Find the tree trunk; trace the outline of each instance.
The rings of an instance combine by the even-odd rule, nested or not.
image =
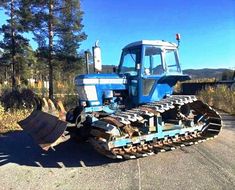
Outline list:
[[[11,0],[11,14],[10,12],[11,20],[11,35],[12,47],[11,51],[12,61],[11,65],[12,69],[12,90],[16,89],[15,71],[15,26],[13,18],[14,14],[14,0]]]
[[[8,79],[8,76],[7,71],[8,73],[7,69],[8,71],[8,67],[6,66],[5,66],[5,72],[4,77],[5,75],[5,81],[9,80]]]
[[[49,54],[48,58],[49,70],[49,98],[52,99],[53,99],[53,67],[52,60],[53,44],[53,0],[50,0],[49,3],[49,21],[48,25],[49,37]]]

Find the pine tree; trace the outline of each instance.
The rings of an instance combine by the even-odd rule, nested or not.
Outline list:
[[[31,8],[26,9],[31,13],[24,13],[27,15],[31,15],[31,19],[29,18],[27,25],[30,26],[36,40],[38,44],[38,55],[47,59],[48,64],[49,84],[49,98],[53,98],[53,86],[54,70],[56,69],[56,65],[54,60],[58,58],[61,60],[66,58],[67,62],[73,60],[77,57],[77,50],[79,47],[79,43],[86,38],[85,34],[81,32],[83,26],[81,25],[82,17],[82,13],[80,9],[79,1],[65,0],[60,1],[52,0],[34,0],[30,1],[24,0],[24,4]]]
[[[4,36],[3,40],[0,42],[0,46],[3,50],[2,60],[5,64],[6,65],[11,65],[12,87],[14,90],[19,82],[20,76],[20,66],[18,62],[20,58],[22,60],[24,56],[24,50],[28,45],[28,41],[27,39],[23,37],[22,33],[26,31],[23,25],[22,24],[22,20],[21,13],[22,5],[20,0],[13,0],[7,1],[2,0],[4,1],[0,1],[0,7],[4,9],[9,17],[6,24],[1,27],[0,31]]]
[[[63,8],[59,15],[59,20],[61,21],[58,25],[58,35],[59,39],[57,47],[57,53],[59,57],[62,62],[62,68],[65,73],[68,73],[68,77],[74,77],[73,75],[77,72],[83,67],[84,63],[84,61],[82,57],[78,53],[78,49],[80,45],[81,42],[87,38],[87,35],[83,32],[82,31],[83,26],[82,23],[83,12],[81,10],[79,1],[69,0],[70,1],[65,1],[61,2],[61,7],[64,7]]]

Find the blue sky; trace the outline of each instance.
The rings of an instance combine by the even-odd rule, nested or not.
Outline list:
[[[151,0],[127,0],[123,1],[107,0],[82,0],[82,7],[85,13],[83,22],[85,26],[84,31],[88,34],[88,39],[82,44],[81,48],[86,49],[91,47],[98,38],[102,51],[103,64],[118,64],[119,58],[122,47],[131,42],[143,39],[163,39],[169,41],[175,41],[175,33],[180,33],[182,38],[181,41],[180,53],[181,63],[183,68],[226,68],[235,67],[235,0],[173,0],[169,1]]]
[[[175,42],[175,33],[180,33],[181,37],[180,56],[183,69],[196,68],[235,68],[235,0],[173,0],[169,1],[157,0],[118,0],[81,0],[82,9],[85,13],[83,22],[84,26],[84,30],[88,36],[87,40],[83,42],[80,48],[84,50],[89,49],[93,46],[96,40],[99,40],[102,51],[102,58],[103,64],[118,64],[121,50],[126,44],[143,39],[148,39],[153,40],[157,39]],[[1,18],[1,24],[4,22]],[[2,19],[2,12],[0,13]]]

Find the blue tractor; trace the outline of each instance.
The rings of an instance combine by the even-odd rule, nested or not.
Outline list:
[[[174,95],[174,87],[178,81],[184,81],[189,79],[188,75],[183,74],[180,65],[178,51],[178,45],[169,42],[156,40],[143,40],[129,44],[123,48],[119,66],[115,70],[112,74],[103,74],[97,73],[80,75],[75,78],[75,82],[79,96],[79,104],[74,108],[67,112],[64,121],[41,110],[36,110],[27,118],[19,123],[28,132],[29,132],[42,148],[47,149],[67,139],[66,128],[75,128],[77,136],[83,139],[88,139],[95,149],[102,154],[111,158],[122,158],[126,159],[147,156],[159,152],[176,149],[178,147],[205,141],[207,139],[214,138],[219,133],[222,126],[221,119],[218,113],[206,104],[197,99],[195,96],[179,95]],[[101,70],[100,50],[98,46],[94,46],[94,62],[98,63],[97,71]]]

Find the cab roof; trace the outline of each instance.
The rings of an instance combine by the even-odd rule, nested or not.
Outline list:
[[[141,40],[139,41],[138,41],[131,43],[127,45],[122,49],[124,49],[136,46],[143,45],[149,45],[158,46],[162,46],[172,48],[177,48],[177,45],[174,43],[169,42],[161,40]]]

